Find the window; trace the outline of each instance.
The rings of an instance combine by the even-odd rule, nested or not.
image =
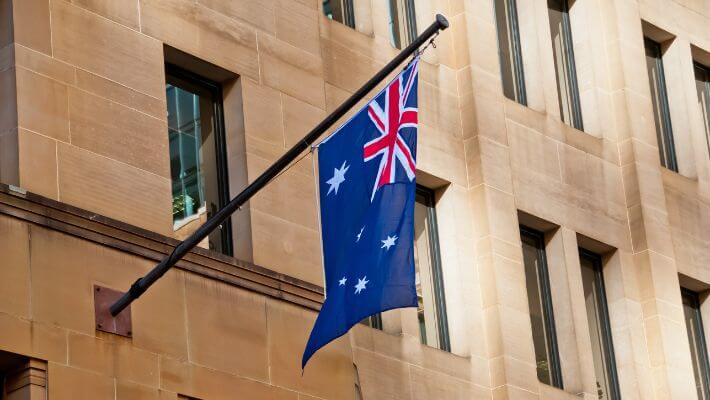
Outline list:
[[[168,127],[173,203],[173,225],[178,236],[186,236],[193,231],[215,213],[229,201],[225,141],[221,99],[221,90],[218,85],[172,65],[167,65],[166,70],[166,91],[168,114]],[[231,223],[227,220],[219,229],[210,234],[208,241],[209,248],[228,255],[232,255]]]
[[[544,238],[541,232],[521,226],[521,237],[523,252],[527,291],[537,369],[537,375],[540,382],[557,387],[562,389],[562,380],[552,304],[549,279],[544,244]]]
[[[646,61],[652,101],[656,131],[661,162],[663,166],[674,171],[678,172],[668,101],[662,57],[662,53],[660,44],[648,38],[644,38]]]
[[[584,294],[592,348],[592,354],[596,378],[598,400],[620,400],[620,393],[610,326],[602,269],[602,261],[600,256],[584,249],[579,249]]]
[[[517,11],[516,0],[496,0],[494,4],[499,48],[500,65],[504,95],[508,98],[514,100],[523,105],[527,105],[524,77]]]
[[[707,148],[709,157],[710,157],[710,68],[704,65],[698,63],[694,63],[694,69],[699,106],[702,114],[704,124]]]
[[[416,286],[419,303],[417,314],[421,342],[444,350],[450,351],[444,291],[439,249],[438,232],[434,202],[434,192],[421,187],[417,187],[415,210],[415,234],[414,245]]]
[[[449,337],[442,272],[440,257],[438,235],[433,191],[418,186],[416,191],[414,244],[415,278],[416,288],[419,304],[416,310],[416,319],[402,318],[403,331],[418,333],[421,343],[447,351],[451,350]],[[376,315],[365,319],[361,322],[373,328],[382,330],[390,321],[400,317],[401,313],[395,310]]]
[[[361,323],[375,329],[382,330],[383,330],[382,318],[382,314],[378,312],[378,314],[373,315],[364,319],[359,323]]]
[[[354,7],[353,0],[323,0],[323,12],[329,19],[337,21],[346,25],[352,28],[355,28]]]
[[[413,41],[417,36],[416,16],[415,9],[414,0],[389,0],[390,12],[390,24],[391,42],[394,47],[400,49]]]
[[[698,294],[686,289],[681,289],[686,328],[690,347],[698,399],[702,400],[706,400],[710,399],[710,370],[702,320],[700,310],[700,304]]]
[[[563,121],[576,129],[583,130],[583,125],[577,80],[570,21],[568,0],[547,0],[554,61],[556,75],[560,114]]]

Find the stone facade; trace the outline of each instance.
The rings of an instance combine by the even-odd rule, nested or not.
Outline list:
[[[595,399],[596,389],[577,248],[582,245],[604,254],[604,277],[622,399],[696,399],[695,385],[681,299],[681,286],[702,293],[710,289],[710,163],[702,117],[693,84],[693,59],[710,64],[710,3],[706,0],[575,0],[570,10],[585,132],[560,122],[546,0],[517,0],[528,107],[503,97],[493,0],[415,0],[419,28],[427,26],[438,11],[446,15],[452,25],[425,54],[421,68],[418,182],[436,191],[436,209],[452,351],[445,352],[420,344],[417,336],[359,326],[318,354],[301,377],[300,357],[321,299],[322,271],[312,161],[310,155],[263,190],[234,219],[236,259],[197,249],[132,306],[133,337],[125,338],[96,331],[93,310],[93,284],[124,290],[174,246],[164,70],[167,45],[232,73],[223,88],[231,192],[233,196],[398,52],[389,44],[388,9],[385,0],[355,0],[355,30],[325,17],[317,0],[0,0],[0,182],[23,189],[0,189],[0,349],[22,360],[5,381],[9,399],[408,399]],[[538,383],[518,224],[544,230],[565,390]],[[668,43],[664,53],[670,108],[677,144],[679,174],[660,167],[642,36]],[[700,308],[710,322],[710,301]]]

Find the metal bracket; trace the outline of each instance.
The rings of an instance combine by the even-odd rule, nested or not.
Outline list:
[[[96,329],[100,331],[111,333],[121,336],[132,338],[132,331],[131,310],[129,306],[121,312],[115,317],[111,316],[110,306],[125,294],[116,290],[96,285],[95,284],[93,289],[94,295],[94,301]]]

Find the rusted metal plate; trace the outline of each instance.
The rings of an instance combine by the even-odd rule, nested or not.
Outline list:
[[[100,331],[111,333],[126,337],[132,337],[131,307],[129,306],[115,317],[112,316],[109,309],[112,304],[121,297],[124,293],[116,290],[96,285],[94,285],[94,299],[95,313],[96,329]]]

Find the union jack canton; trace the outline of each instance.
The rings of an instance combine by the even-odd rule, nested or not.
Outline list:
[[[318,146],[319,191],[326,299],[317,318],[302,358],[302,369],[317,350],[346,333],[351,327],[367,317],[390,309],[417,306],[413,247],[416,156],[418,72],[419,59],[417,57],[367,105]]]

